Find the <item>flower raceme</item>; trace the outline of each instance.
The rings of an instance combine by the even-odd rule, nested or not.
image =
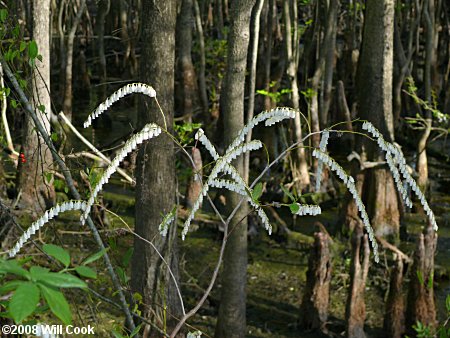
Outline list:
[[[318,160],[317,166],[316,179],[316,191],[320,190],[322,174],[323,162],[322,160]],[[326,148],[328,143],[329,136],[329,132],[326,128],[322,133],[322,134],[319,146],[321,152],[326,152]]]
[[[93,113],[90,114],[87,119],[84,123],[84,128],[89,127],[94,119],[96,118],[109,108],[112,104],[118,101],[122,98],[128,95],[135,93],[140,93],[152,98],[156,97],[156,91],[151,86],[141,83],[133,83],[125,86],[121,88],[115,92],[96,108]]]
[[[389,142],[385,141],[380,132],[369,122],[367,121],[362,124],[362,129],[368,131],[376,140],[379,146],[386,154],[386,160],[395,180],[397,188],[404,201],[407,206],[412,207],[412,203],[408,196],[401,177],[402,175],[407,185],[411,186],[411,188],[417,196],[427,215],[430,223],[432,224],[434,230],[437,231],[438,229],[434,214],[429,205],[425,197],[416,182],[408,171],[406,161],[402,152],[397,146]]]
[[[157,124],[150,123],[145,126],[141,131],[130,138],[119,152],[105,171],[97,184],[94,188],[90,196],[85,209],[83,213],[80,218],[80,221],[83,226],[90,212],[91,208],[95,201],[96,197],[101,190],[103,185],[107,183],[112,175],[117,169],[119,165],[126,156],[130,153],[137,148],[138,145],[145,141],[155,137],[161,134],[161,129]]]
[[[215,148],[206,136],[203,130],[199,129],[195,136],[196,140],[203,144],[215,161],[215,165],[212,170],[208,179],[204,184],[201,193],[195,202],[184,224],[182,235],[183,241],[189,229],[191,222],[199,208],[210,187],[223,188],[247,197],[247,201],[253,206],[267,231],[271,233],[272,229],[267,216],[261,206],[250,197],[251,190],[237,171],[231,164],[234,159],[246,152],[256,150],[262,147],[262,143],[258,140],[254,140],[244,144],[245,137],[255,126],[264,121],[266,126],[271,126],[286,119],[295,117],[296,111],[290,108],[276,108],[269,111],[266,111],[256,116],[246,125],[241,130],[236,138],[231,143],[222,157],[218,154]],[[233,180],[217,179],[217,176],[222,173],[230,175]]]
[[[356,204],[361,216],[364,225],[369,236],[370,241],[372,245],[374,256],[377,263],[379,262],[378,247],[372,228],[370,224],[369,218],[364,205],[357,191],[353,177],[346,174],[345,170],[332,158],[327,154],[317,149],[314,149],[312,155],[319,160],[321,160],[325,164],[344,182],[352,196]]]
[[[54,207],[48,210],[25,231],[16,243],[14,247],[9,251],[9,256],[14,257],[20,250],[27,241],[33,235],[48,222],[55,217],[60,213],[67,211],[77,210],[84,211],[87,205],[86,201],[78,200],[72,200],[58,204]]]

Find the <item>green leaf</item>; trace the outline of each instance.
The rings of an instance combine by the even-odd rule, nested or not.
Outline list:
[[[122,261],[122,266],[126,267],[128,266],[132,256],[133,252],[133,247],[130,247],[124,255]]]
[[[46,108],[45,105],[40,105],[36,107],[39,109],[38,110],[42,112],[43,113],[45,113]]]
[[[260,181],[254,188],[252,192],[252,200],[256,202],[257,202],[259,198],[262,194],[263,185]]]
[[[19,265],[17,261],[13,260],[3,261],[0,260],[0,274],[12,274],[29,279],[30,275],[30,273]]]
[[[10,103],[11,103],[12,108],[17,108],[18,104],[16,100],[12,99]]]
[[[89,267],[85,266],[77,266],[76,268],[75,266],[75,271],[82,277],[88,278],[95,279],[97,278],[97,274],[96,271]]]
[[[35,59],[37,57],[38,53],[38,48],[37,44],[35,40],[31,40],[29,44],[29,55],[30,59]]]
[[[20,27],[18,23],[14,28],[12,32],[14,38],[18,38],[20,33]]]
[[[43,58],[41,54],[38,54],[36,58],[41,62],[42,62]]]
[[[4,87],[4,92],[6,97],[8,97],[10,94],[10,88],[6,87],[5,89]]]
[[[0,286],[0,294],[8,293],[9,292],[13,291],[23,284],[27,284],[28,282],[20,280],[13,280],[5,283],[4,282],[2,286]]]
[[[3,22],[5,21],[8,15],[8,13],[7,9],[1,9],[0,12],[0,21]]]
[[[138,334],[142,326],[142,323],[137,326],[135,328],[130,334],[130,338],[131,338]]]
[[[81,264],[86,265],[92,263],[97,260],[101,258],[108,250],[109,249],[105,248],[85,259],[83,263]]]
[[[57,142],[58,140],[58,134],[56,132],[52,132],[51,135],[51,139],[53,142]]]
[[[280,185],[281,188],[285,195],[289,197],[293,203],[294,201],[295,203],[296,199],[293,194],[288,191],[283,185]]]
[[[290,209],[292,214],[296,214],[299,210],[300,206],[299,207],[298,203],[293,203],[289,205]]]
[[[83,281],[77,277],[67,273],[55,273],[47,271],[43,269],[36,269],[40,267],[31,267],[30,271],[32,278],[40,284],[44,284],[52,287],[59,288],[87,288],[87,284]]]
[[[20,285],[16,290],[10,301],[9,306],[9,311],[12,317],[16,323],[20,323],[24,319],[33,313],[36,308],[39,301],[40,295],[39,288],[34,284],[28,281],[28,283]]]
[[[112,330],[112,334],[114,337],[115,338],[125,338],[125,336],[124,336],[120,333],[115,330]]]
[[[64,249],[63,248],[56,245],[50,244],[45,244],[43,247],[43,251],[49,255],[53,257],[63,264],[67,268],[70,264],[70,254]]]
[[[125,270],[121,267],[117,267],[116,270],[118,276],[121,282],[121,283],[125,284],[129,281],[129,277],[126,274]]]
[[[19,50],[21,52],[23,52],[27,46],[27,43],[25,41],[21,41],[20,43]]]
[[[69,305],[62,292],[52,288],[40,284],[39,286],[41,290],[43,296],[50,308],[53,313],[66,325],[70,325],[72,321],[72,317],[71,312]]]

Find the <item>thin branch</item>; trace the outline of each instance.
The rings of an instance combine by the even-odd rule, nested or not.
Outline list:
[[[109,165],[111,164],[111,160],[108,158],[99,150],[85,138],[81,135],[81,134],[73,125],[63,112],[60,112],[59,116],[66,124],[77,137],[90,149],[100,158]],[[134,185],[136,184],[135,180],[128,175],[125,171],[119,168],[118,167],[117,172],[121,175],[129,182]]]

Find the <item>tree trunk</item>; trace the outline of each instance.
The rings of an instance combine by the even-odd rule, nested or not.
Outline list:
[[[156,138],[143,144],[138,152],[136,172],[136,233],[153,243],[157,249],[169,264],[177,280],[178,278],[178,266],[176,244],[176,226],[172,226],[164,238],[159,234],[158,227],[166,213],[171,211],[175,204],[175,160],[172,140],[163,133]],[[169,133],[172,129],[174,105],[175,30],[176,18],[176,0],[145,0],[143,4],[142,14],[148,19],[143,21],[142,34],[142,46],[140,70],[142,82],[152,85],[155,89],[164,114]],[[131,271],[131,286],[133,291],[141,294],[144,306],[142,314],[160,328],[174,328],[175,318],[181,318],[181,306],[173,279],[169,277],[168,269],[151,246],[141,240],[135,239]],[[165,123],[154,99],[144,101],[140,108],[139,121],[140,126],[150,121],[157,123],[164,128]],[[156,336],[155,331],[149,336]]]
[[[350,288],[347,300],[346,309],[346,338],[362,338],[366,337],[364,330],[364,323],[366,315],[366,310],[364,298],[364,294],[369,266],[370,252],[368,236],[363,234],[362,225],[358,224],[354,230],[352,238],[352,255],[350,277]]]
[[[326,332],[326,324],[328,317],[329,296],[331,276],[332,266],[331,257],[329,247],[329,236],[321,232],[314,234],[315,242],[310,252],[306,288],[303,298],[300,310],[300,322],[302,327],[306,329],[319,329]]]
[[[386,140],[390,142],[394,141],[393,115],[392,108],[393,56],[394,0],[368,0],[366,4],[362,49],[358,69],[358,103],[361,118],[371,121],[380,131]],[[367,170],[363,173],[368,179],[363,200],[366,204],[370,219],[376,235],[384,236],[389,235],[398,236],[400,215],[395,185],[391,174],[386,167]],[[384,156],[375,142],[362,140],[362,158],[372,161],[384,161]]]
[[[19,171],[18,186],[22,194],[22,199],[24,205],[39,211],[45,210],[53,205],[55,197],[55,192],[52,185],[53,181],[48,182],[43,174],[50,172],[53,160],[50,151],[36,131],[34,124],[31,118],[27,116],[24,130],[25,134],[23,148],[26,162],[19,161]],[[36,59],[36,69],[33,70],[32,81],[32,104],[41,122],[48,134],[50,134],[50,118],[51,114],[50,85],[50,0],[33,0],[33,26],[32,35],[38,46],[40,55],[42,55],[42,62]]]
[[[386,310],[384,320],[384,331],[387,336],[393,338],[402,338],[405,331],[405,318],[404,314],[405,308],[403,290],[403,273],[404,269],[402,257],[397,257],[395,264],[391,271],[390,287],[388,297],[386,304]]]
[[[224,266],[222,274],[222,284],[221,301],[215,335],[217,337],[246,337],[246,309],[247,249],[247,223],[246,218],[248,208],[243,204],[230,223],[230,233],[224,256]],[[227,67],[221,99],[221,103],[224,120],[225,143],[230,144],[244,124],[244,95],[247,53],[250,36],[250,21],[251,13],[255,0],[236,0],[231,3],[228,42]],[[234,209],[241,198],[237,194],[231,193],[227,195],[227,206],[230,210]],[[244,161],[242,157],[232,163],[242,176],[244,173]]]
[[[73,61],[73,55],[75,34],[77,30],[79,24],[86,4],[86,0],[82,0],[80,7],[73,21],[71,29],[67,38],[67,50],[65,66],[65,89],[64,94],[63,109],[64,113],[70,121],[72,117],[72,101],[73,91],[72,87]]]
[[[96,32],[98,36],[97,44],[100,69],[100,73],[101,97],[102,100],[106,98],[106,92],[107,84],[106,86],[107,70],[106,65],[105,46],[104,36],[105,32],[105,20],[108,13],[110,9],[110,0],[99,0],[97,5],[98,7],[98,12],[96,20]]]
[[[414,336],[415,332],[411,327],[419,321],[426,326],[436,327],[436,311],[434,297],[433,279],[434,275],[434,258],[436,250],[437,240],[437,234],[431,225],[428,225],[423,234],[420,234],[418,241],[410,276],[410,282],[408,294],[408,302],[406,312],[406,326],[408,335]]]
[[[199,77],[199,86],[201,102],[202,102],[204,120],[207,123],[209,119],[208,108],[209,107],[208,100],[206,85],[205,70],[206,65],[205,54],[205,44],[204,40],[200,9],[199,8],[198,1],[194,0],[194,9],[196,25],[199,43],[200,62]]]
[[[290,0],[284,0],[283,3],[285,26],[286,54],[288,65],[287,70],[287,74],[289,77],[292,93],[292,106],[295,110],[299,110],[300,103],[299,100],[299,91],[297,78],[298,66],[299,40],[298,42],[297,7],[297,3]],[[305,149],[302,140],[302,124],[300,114],[296,114],[294,121],[295,127],[295,136],[296,142],[299,142],[294,161],[293,175],[293,179],[299,193],[310,184],[310,179],[309,175]]]

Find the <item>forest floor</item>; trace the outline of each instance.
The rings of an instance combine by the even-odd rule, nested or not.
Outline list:
[[[303,332],[297,324],[301,316],[300,305],[306,278],[309,244],[300,242],[294,244],[276,236],[269,237],[261,228],[256,236],[249,240],[249,254],[247,296],[247,313],[248,337],[318,337],[317,332]],[[315,218],[303,217],[294,223],[291,216],[280,214],[291,229],[310,237],[315,232],[314,221],[322,222],[333,237],[333,265],[328,328],[333,335],[340,336],[345,330],[345,306],[349,282],[350,256],[348,241],[339,234],[338,212],[342,197],[336,200],[325,202],[322,215]],[[184,242],[180,241],[181,283],[186,309],[191,308],[199,300],[208,284],[217,260],[221,242],[221,233],[211,225],[199,224],[196,230],[190,233]],[[431,206],[438,218],[439,235],[434,282],[439,319],[444,319],[445,299],[450,292],[450,165],[430,156]],[[371,337],[382,337],[383,318],[389,278],[389,255],[382,254],[380,264],[371,263],[365,296],[367,309],[366,330]],[[43,231],[39,240],[45,238],[45,242],[63,245],[71,253],[75,263],[96,251],[93,240],[85,229],[78,229],[78,213],[67,213]],[[119,310],[97,298],[76,292],[68,293],[76,323],[80,324],[87,323],[96,326],[96,333],[100,336],[107,335],[111,328],[123,326],[123,318]],[[134,202],[133,192],[120,184],[107,185],[102,199],[108,208],[122,217],[123,221],[111,216],[109,229],[124,228],[124,221],[133,228]],[[103,235],[110,248],[110,253],[123,285],[129,285],[129,271],[133,237],[125,232],[110,232],[104,227]],[[188,322],[193,328],[200,329],[206,337],[213,336],[220,300],[220,278],[200,312]],[[426,221],[422,214],[405,214],[404,223],[405,235],[400,249],[411,254],[416,238]],[[90,282],[90,286],[99,293],[113,298],[109,277],[105,274],[103,265],[98,263],[99,279]],[[49,263],[32,248],[29,252],[44,265]],[[22,216],[21,224],[30,224],[29,217]]]

